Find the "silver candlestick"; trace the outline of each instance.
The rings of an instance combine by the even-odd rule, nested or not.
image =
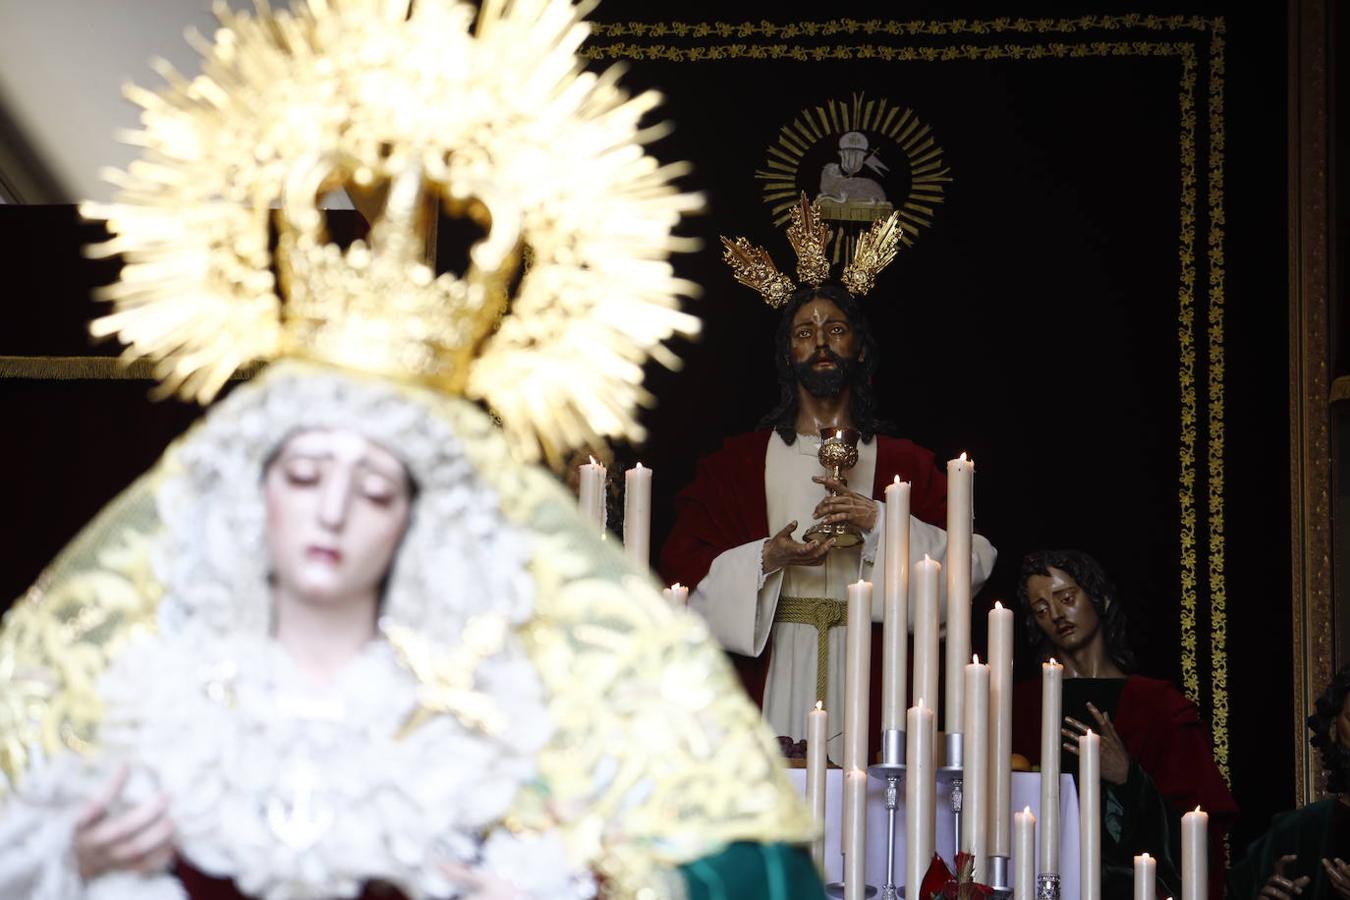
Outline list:
[[[1036,885],[1036,900],[1060,900],[1060,889],[1061,883],[1059,874],[1045,873],[1037,874]]]
[[[869,767],[869,775],[885,783],[885,798],[887,813],[887,852],[886,879],[882,889],[882,900],[898,900],[899,894],[894,879],[895,836],[899,786],[905,774],[905,732],[901,730],[883,730],[882,735],[882,762]]]
[[[1005,856],[990,856],[991,887],[996,896],[996,900],[1004,900],[1011,895],[1011,888],[1009,881],[1010,858]]]
[[[959,733],[948,733],[945,737],[945,769],[952,772],[951,805],[954,816],[955,840],[953,846],[959,851],[960,847],[963,800],[963,772],[964,768],[963,751],[963,735]]]

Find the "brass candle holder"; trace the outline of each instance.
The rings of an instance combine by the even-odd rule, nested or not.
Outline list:
[[[848,485],[843,473],[858,463],[857,443],[861,435],[856,430],[821,429],[821,443],[818,453],[818,461],[840,483]],[[852,548],[863,542],[862,530],[850,522],[829,523],[821,522],[809,527],[802,537],[805,542],[819,543],[833,537],[836,549]],[[831,491],[832,496],[838,493]]]

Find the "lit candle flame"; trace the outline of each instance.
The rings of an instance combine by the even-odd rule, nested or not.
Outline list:
[[[964,450],[959,456],[959,460],[964,463],[969,461],[967,454]]]
[[[843,430],[836,430],[836,440],[843,440]]]
[[[593,455],[589,456],[591,466],[598,466],[599,464]]]
[[[815,711],[824,711],[823,702],[824,701],[818,700],[815,705]]]
[[[978,665],[980,664],[978,654],[973,654],[972,659],[973,664]]]

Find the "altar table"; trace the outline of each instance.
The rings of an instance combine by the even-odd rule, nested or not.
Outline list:
[[[1071,775],[1061,775],[1060,806],[1061,836],[1060,840],[1061,900],[1079,900],[1079,821],[1076,789]],[[885,882],[887,811],[885,807],[885,783],[874,778],[869,780],[866,838],[867,855],[866,870],[868,883],[879,887]],[[842,769],[828,769],[826,775],[826,829],[824,850],[825,878],[827,882],[838,882],[841,877],[840,827],[842,819]],[[938,782],[936,851],[952,866],[955,853],[954,817],[950,804],[950,785]],[[1037,817],[1038,825],[1037,841],[1043,840],[1039,830],[1040,773],[1013,772],[1011,788],[1013,812],[1028,806]],[[905,795],[902,781],[896,817],[894,882],[901,887],[905,879]],[[806,769],[788,769],[788,774],[799,792],[805,795]],[[1015,874],[1010,865],[1010,883]]]

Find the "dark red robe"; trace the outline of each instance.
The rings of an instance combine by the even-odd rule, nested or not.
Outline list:
[[[727,438],[722,448],[699,461],[694,480],[676,498],[676,524],[661,550],[658,569],[665,582],[697,587],[718,555],[741,545],[770,537],[765,489],[766,456],[772,431],[764,430]],[[884,490],[896,476],[911,483],[911,514],[926,522],[946,528],[946,476],[936,467],[934,453],[907,440],[878,435],[874,481],[870,488],[873,499],[884,500]],[[762,707],[770,656],[767,652],[756,658],[729,654],[748,693]],[[881,656],[881,625],[874,625],[872,658],[879,671]],[[872,722],[880,722],[879,678],[873,678]],[[810,523],[799,523],[803,531]]]
[[[1177,816],[1199,807],[1209,814],[1210,878],[1211,898],[1221,900],[1225,880],[1217,874],[1227,871],[1223,838],[1236,818],[1237,806],[1214,760],[1208,730],[1194,705],[1169,682],[1130,674],[1124,683],[1116,710],[1109,715],[1132,761],[1140,766]],[[1026,756],[1034,767],[1040,764],[1041,684],[1037,678],[1014,685],[1012,751]]]

